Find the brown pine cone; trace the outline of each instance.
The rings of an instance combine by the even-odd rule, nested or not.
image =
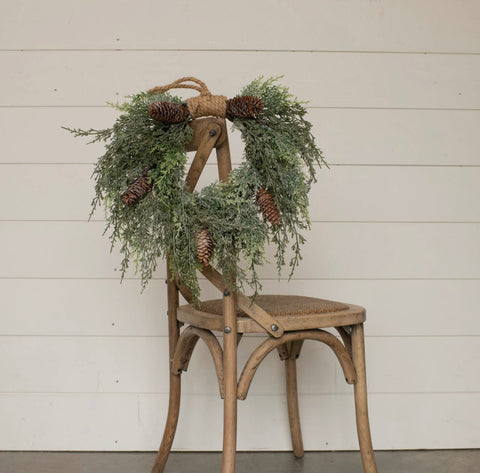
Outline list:
[[[265,219],[273,225],[279,225],[282,221],[280,213],[275,203],[274,198],[270,192],[263,188],[258,190],[257,197],[257,203]]]
[[[229,120],[233,120],[234,118],[238,118],[242,119],[247,118],[256,118],[258,114],[262,112],[264,108],[264,104],[262,99],[257,97],[249,96],[240,96],[227,100],[226,109],[226,116]]]
[[[123,202],[127,205],[132,205],[141,199],[152,189],[153,185],[153,181],[149,178],[147,174],[145,174],[135,180],[127,189],[122,196]]]
[[[213,238],[207,230],[203,229],[197,234],[196,239],[196,245],[197,259],[204,267],[208,266],[211,257],[213,252],[214,244]]]
[[[150,105],[149,110],[149,115],[156,120],[161,121],[166,123],[170,123],[174,124],[179,123],[186,121],[189,115],[188,109],[186,105],[182,104],[166,102],[155,102]]]

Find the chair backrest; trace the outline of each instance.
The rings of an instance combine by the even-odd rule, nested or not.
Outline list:
[[[186,177],[186,185],[189,191],[193,192],[212,150],[216,148],[219,181],[226,181],[232,168],[227,129],[225,119],[209,117],[193,120],[190,124],[195,131],[191,143],[186,147],[187,151],[197,151]],[[283,326],[268,313],[241,292],[236,291],[233,295],[235,306],[239,307],[275,338],[280,337],[284,331]],[[224,296],[232,290],[227,286],[223,275],[209,265],[201,270],[203,274]],[[167,261],[169,300],[175,299],[178,305],[178,290],[189,303],[192,299],[190,292],[177,278],[172,283],[169,267],[169,262]]]
[[[213,149],[216,149],[218,170],[218,176],[220,181],[226,181],[232,168],[228,138],[228,134],[225,119],[220,118],[208,117],[193,120],[190,124],[194,132],[191,142],[186,147],[186,151],[197,151],[188,171],[186,179],[186,186],[189,191],[194,192],[195,188]],[[175,283],[175,290],[179,290],[185,299],[190,303],[192,299],[190,291],[187,287],[183,286],[177,276]],[[171,278],[168,259],[167,259],[167,272],[169,285]]]

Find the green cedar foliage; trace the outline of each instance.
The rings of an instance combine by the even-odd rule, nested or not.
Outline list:
[[[190,194],[185,189],[186,144],[191,140],[193,132],[188,123],[166,124],[152,119],[148,112],[149,106],[155,101],[183,102],[180,98],[167,94],[139,93],[122,105],[112,105],[122,113],[111,128],[102,130],[66,129],[78,136],[91,136],[91,142],[100,141],[105,143],[105,154],[99,158],[94,170],[95,190],[91,215],[99,204],[104,204],[107,223],[105,232],[109,232],[112,247],[120,242],[122,256],[121,269],[122,279],[132,259],[139,274],[144,288],[157,267],[158,259],[169,255],[172,272],[179,275],[183,284],[190,288],[197,303],[200,293],[196,270],[202,268],[196,257],[196,234],[206,228],[214,240],[213,263],[235,287],[244,290],[247,284],[257,293],[261,287],[256,268],[265,262],[265,248],[270,241],[276,245],[275,259],[279,270],[286,264],[285,255],[290,243],[293,255],[289,262],[291,275],[301,259],[300,251],[304,238],[300,232],[310,227],[308,212],[308,192],[315,177],[316,166],[324,163],[321,152],[315,144],[309,122],[304,119],[306,109],[286,88],[277,84],[278,78],[263,79],[259,78],[243,89],[240,95],[251,95],[263,98],[265,109],[256,119],[234,119],[233,128],[241,132],[245,147],[243,163],[231,172],[230,179],[224,183],[216,182]],[[121,196],[132,182],[146,171],[154,183],[153,191],[132,206],[123,204]],[[256,198],[259,188],[265,188],[273,195],[282,218],[282,225],[272,226],[259,213]]]

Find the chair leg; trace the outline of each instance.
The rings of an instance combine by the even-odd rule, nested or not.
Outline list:
[[[354,387],[354,391],[356,415],[357,431],[363,467],[365,473],[377,473],[377,469],[372,444],[369,424],[367,398],[366,374],[365,361],[364,334],[363,324],[358,324],[353,326],[351,335],[352,341],[352,355],[353,363],[357,376],[357,381]]]
[[[223,439],[222,473],[235,473],[235,468],[237,429],[237,344],[236,321],[236,313],[235,304],[233,296],[229,295],[224,297],[224,313],[225,329],[223,338],[224,362],[224,381],[225,385]]]
[[[163,437],[160,448],[156,457],[152,472],[153,473],[163,473],[172,445],[176,430],[179,415],[181,391],[181,376],[170,374],[170,388],[168,413]]]
[[[304,457],[304,450],[302,436],[298,402],[297,379],[296,356],[285,359],[286,386],[287,396],[288,413],[291,436],[293,451],[295,457],[300,458]]]

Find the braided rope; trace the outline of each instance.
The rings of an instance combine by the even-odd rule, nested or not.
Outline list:
[[[198,90],[199,95],[186,100],[187,106],[190,114],[193,119],[200,117],[213,116],[225,118],[226,116],[226,104],[227,98],[222,95],[212,95],[204,82],[194,77],[189,76],[178,79],[170,84],[162,86],[158,86],[148,90],[149,93],[164,93],[171,89],[179,89],[180,88]],[[193,82],[198,85],[186,83],[188,82]]]
[[[187,100],[187,105],[190,115],[194,118],[207,116],[226,117],[226,97],[221,95],[213,95],[209,94],[207,95],[202,95],[188,99]]]
[[[169,84],[162,86],[158,86],[148,90],[149,93],[164,93],[169,90],[173,88],[178,88],[193,89],[199,91],[201,95],[206,94],[210,94],[209,90],[204,82],[194,77],[189,76],[178,79]],[[187,84],[184,82],[193,82],[199,85]]]

